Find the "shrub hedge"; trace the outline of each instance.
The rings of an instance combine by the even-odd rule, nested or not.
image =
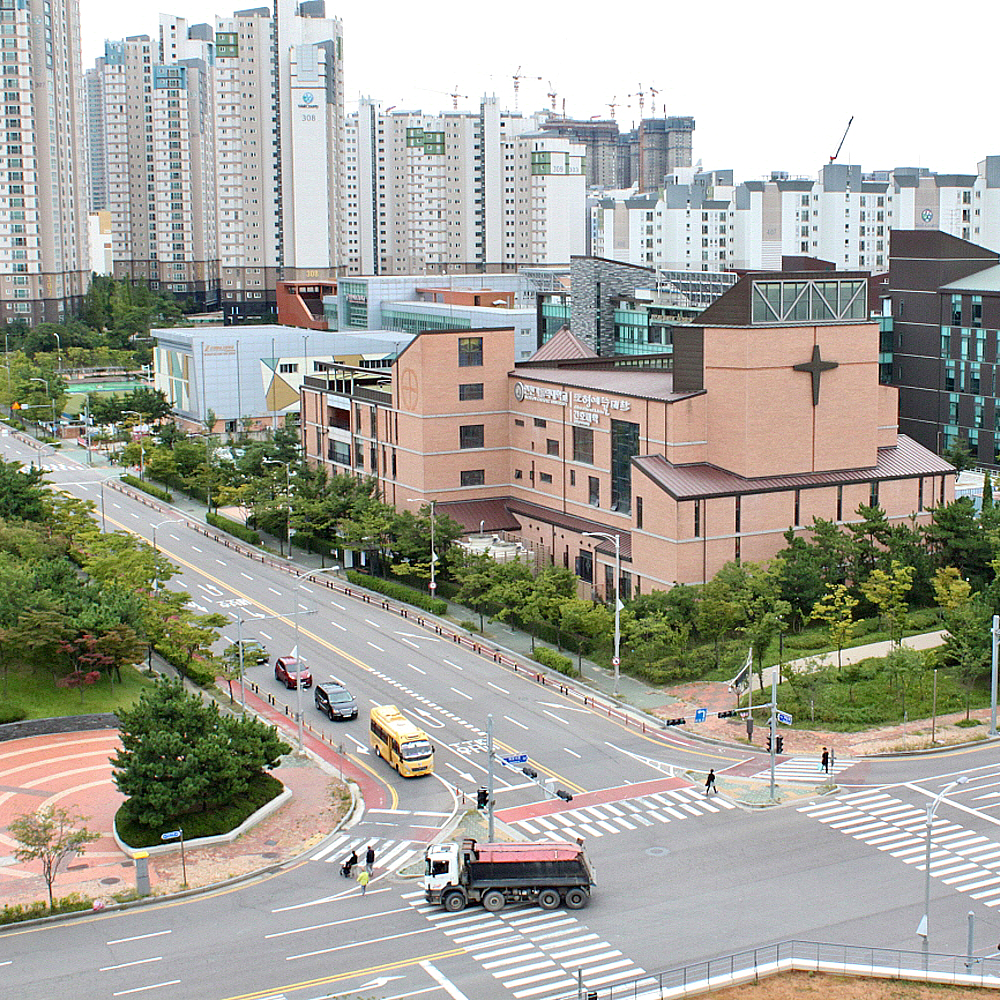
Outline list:
[[[214,513],[206,513],[206,519],[207,523],[250,544],[257,546],[261,545],[261,536],[256,530],[249,528],[241,523]]]
[[[170,644],[161,642],[154,645],[155,651],[180,672],[179,673],[201,687],[206,688],[213,686],[216,678],[215,671],[197,660],[188,663],[186,653],[174,647]]]
[[[17,722],[27,718],[27,711],[20,706],[15,704],[5,704],[0,706],[0,724]]]
[[[74,912],[91,909],[93,905],[93,899],[75,893],[55,900],[51,911],[46,901],[38,901],[28,904],[5,904],[0,911],[0,925],[8,924],[45,917],[50,915]]]
[[[138,489],[165,502],[172,502],[173,498],[172,494],[168,491],[136,477],[128,474],[123,474],[120,480],[128,485]]]
[[[557,652],[546,647],[537,647],[532,654],[532,658],[543,665],[555,670],[564,675],[571,677],[579,677],[579,671],[574,667],[571,659]]]
[[[415,589],[396,582],[372,576],[350,569],[346,571],[347,578],[352,584],[372,590],[397,600],[417,606],[433,614],[444,615],[447,610],[447,601],[431,597]]]

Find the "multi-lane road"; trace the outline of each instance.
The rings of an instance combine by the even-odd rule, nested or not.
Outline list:
[[[245,557],[190,528],[181,514],[154,508],[100,482],[108,474],[57,455],[41,456],[52,484],[103,506],[108,530],[123,529],[150,539],[182,569],[169,586],[185,588],[195,606],[242,617],[242,636],[262,641],[274,657],[298,645],[318,681],[336,675],[353,691],[361,709],[358,721],[331,723],[312,707],[312,692],[302,692],[306,719],[342,744],[374,788],[361,823],[331,836],[304,860],[264,880],[186,899],[0,933],[0,973],[12,996],[47,998],[70,992],[87,997],[237,998],[408,997],[546,999],[575,991],[580,975],[588,989],[604,989],[643,974],[790,937],[918,950],[917,925],[923,911],[925,807],[955,775],[969,776],[938,806],[932,860],[931,942],[933,950],[964,953],[967,911],[976,913],[978,953],[994,953],[1000,933],[1000,791],[993,744],[915,758],[870,762],[837,761],[839,793],[762,811],[739,807],[720,796],[707,799],[684,771],[764,772],[767,761],[751,752],[704,744],[679,733],[639,732],[396,615]],[[517,769],[500,770],[495,779],[498,815],[527,839],[583,837],[598,876],[591,906],[580,912],[511,908],[495,915],[475,908],[452,915],[425,905],[415,882],[395,873],[418,858],[463,795],[471,799],[486,777],[486,719],[491,714],[499,753],[526,753],[540,778],[574,794],[573,802],[555,801]],[[435,777],[405,782],[367,753],[366,710],[384,702],[396,703],[431,736],[437,748]],[[364,895],[338,875],[338,863],[351,847],[373,841],[382,873]],[[779,764],[779,779],[815,783],[816,760],[790,758]],[[294,706],[295,700],[262,664],[247,671],[259,688]],[[29,462],[38,451],[10,436],[0,439],[5,458]],[[236,620],[224,639],[237,638]]]

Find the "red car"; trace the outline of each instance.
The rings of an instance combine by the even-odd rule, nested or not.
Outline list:
[[[304,663],[300,666],[298,660],[291,656],[282,656],[275,659],[275,679],[283,684],[289,689],[295,689],[299,682],[300,677],[303,688],[312,688],[313,680],[309,668]]]

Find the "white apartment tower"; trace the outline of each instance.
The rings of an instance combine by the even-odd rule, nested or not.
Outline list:
[[[346,228],[350,274],[400,274],[514,270],[519,264],[568,263],[570,256],[585,252],[586,194],[584,147],[570,139],[536,131],[537,122],[500,111],[495,99],[484,99],[478,113],[461,111],[426,115],[416,110],[382,114],[371,100],[364,99],[348,121],[346,137]]]
[[[0,316],[5,322],[20,318],[29,324],[63,321],[77,312],[89,280],[88,215],[89,204],[83,130],[85,98],[80,41],[78,0],[0,0],[0,59],[3,75],[6,144],[0,162],[4,182],[0,189]]]

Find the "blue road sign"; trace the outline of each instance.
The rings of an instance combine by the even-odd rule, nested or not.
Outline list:
[[[518,754],[516,755],[510,755],[501,757],[501,762],[506,765],[524,764],[528,762],[528,754]]]
[[[776,714],[777,722],[787,725],[792,725],[793,719],[790,714],[779,711]]]
[[[181,838],[182,834],[182,830],[176,830],[174,831],[168,832],[161,835],[161,840],[166,841],[176,840]]]
[[[707,709],[701,708],[696,709],[694,722],[699,723],[706,721],[707,715]]]

